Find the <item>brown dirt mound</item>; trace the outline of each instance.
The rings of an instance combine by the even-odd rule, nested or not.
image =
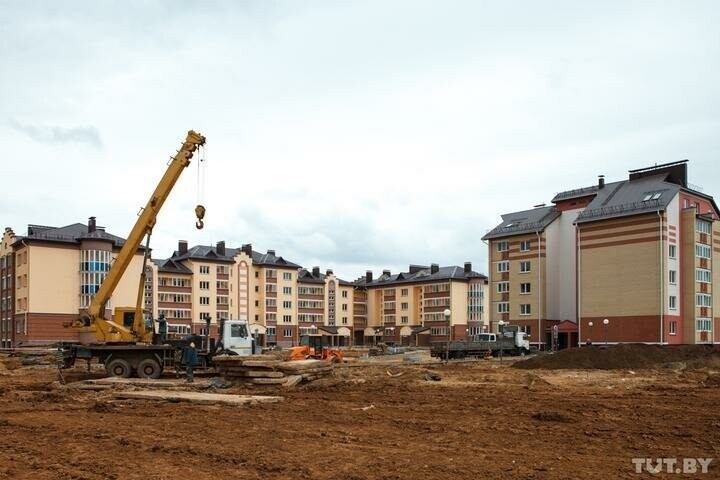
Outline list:
[[[539,355],[525,360],[516,362],[512,367],[523,369],[598,369],[602,370],[621,369],[666,368],[700,368],[716,366],[720,360],[720,351],[716,350],[709,346],[699,345],[689,345],[667,346],[636,344],[621,344],[607,347],[589,347],[565,349],[555,354]]]

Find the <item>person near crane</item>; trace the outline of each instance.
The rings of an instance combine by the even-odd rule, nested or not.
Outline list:
[[[167,340],[168,327],[166,318],[164,313],[161,313],[158,320],[158,336],[159,344],[165,344]]]
[[[183,352],[182,361],[186,366],[186,381],[189,383],[193,383],[194,379],[194,366],[199,363],[198,358],[197,352],[194,342],[190,342]]]

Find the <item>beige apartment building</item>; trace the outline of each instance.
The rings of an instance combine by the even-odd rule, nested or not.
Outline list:
[[[364,293],[365,305],[356,305],[356,310],[367,327],[356,329],[356,341],[360,340],[361,331],[364,343],[374,343],[381,341],[394,344],[413,345],[428,345],[433,342],[450,339],[463,340],[487,330],[487,295],[488,281],[487,277],[472,270],[472,265],[469,261],[463,266],[440,267],[437,263],[429,266],[410,265],[408,271],[394,275],[387,269],[375,280],[371,271],[354,282],[356,290]],[[443,312],[449,308],[451,312],[449,326]]]
[[[11,228],[5,228],[0,251],[2,299],[0,339],[5,347],[77,340],[77,332],[63,328],[63,323],[77,318],[82,311],[88,307],[124,242],[123,238],[112,235],[96,224],[95,218],[91,217],[87,225],[78,223],[61,227],[29,225],[25,236],[16,235]],[[106,315],[110,315],[116,306],[134,306],[137,300],[138,286],[143,258],[143,250],[139,249],[107,306],[108,311]]]
[[[551,205],[502,215],[502,222],[484,237],[489,243],[491,320],[494,330],[500,320],[519,325],[531,334],[533,342],[544,346],[556,338],[560,347],[602,342],[638,342],[664,344],[720,343],[720,299],[712,293],[720,280],[720,228],[717,206],[713,198],[687,182],[687,160],[630,171],[627,179],[608,184],[601,175],[596,185],[557,193]]]

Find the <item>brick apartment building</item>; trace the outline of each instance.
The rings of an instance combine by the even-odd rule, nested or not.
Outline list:
[[[495,331],[500,319],[523,327],[536,343],[547,344],[556,325],[561,347],[582,344],[588,339],[595,342],[640,342],[669,344],[719,343],[720,339],[719,299],[713,295],[714,285],[720,285],[720,268],[712,268],[720,258],[720,228],[717,205],[712,197],[687,183],[687,160],[630,171],[627,179],[607,184],[601,175],[596,185],[558,193],[552,200],[553,205],[502,215],[502,222],[484,237],[489,246],[491,325]]]
[[[96,225],[95,217],[91,217],[87,225],[78,223],[61,227],[29,225],[27,236],[17,236],[10,227],[5,229],[0,248],[0,330],[0,339],[3,347],[74,340],[78,338],[76,333],[63,327],[63,322],[77,318],[81,311],[89,306],[93,295],[98,289],[108,272],[112,261],[124,243],[124,239],[106,232],[104,228]],[[141,248],[135,256],[107,306],[110,311],[116,306],[132,306],[136,303],[138,281],[142,267],[143,253]]]
[[[389,343],[409,345],[428,345],[432,342],[448,340],[448,334],[453,339],[462,340],[487,330],[486,311],[488,280],[486,276],[473,271],[471,262],[467,262],[464,266],[454,266],[440,267],[437,263],[429,266],[410,265],[408,270],[394,275],[386,269],[379,278],[373,280],[373,273],[369,270],[365,276],[355,281],[356,292],[362,292],[364,302],[356,302],[358,320],[355,333],[358,343],[362,336],[364,342],[375,342],[379,340]],[[451,310],[450,327],[443,313],[446,308]]]

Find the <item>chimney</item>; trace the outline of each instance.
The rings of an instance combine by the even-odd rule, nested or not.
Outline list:
[[[216,245],[216,252],[218,255],[225,256],[226,252],[225,246],[225,242],[223,241],[219,241]]]
[[[434,263],[432,265],[431,263],[430,272],[432,274],[434,274],[439,272],[439,265]]]
[[[389,270],[383,270],[383,271],[382,275],[385,276],[389,276],[387,277],[391,276],[391,271]]]
[[[243,244],[241,247],[241,251],[247,255],[247,256],[252,257],[252,244]]]
[[[320,269],[318,266],[314,266],[312,270],[312,276],[315,277],[319,277],[320,275]]]
[[[373,278],[373,273],[371,270],[367,270],[366,273],[365,277],[366,283],[368,283],[372,282]]]
[[[598,189],[603,189],[605,185],[605,180],[604,175],[599,175],[598,178]]]
[[[333,270],[331,269],[327,269],[326,271],[326,275],[328,276],[333,275]]]
[[[275,250],[268,249],[267,251],[267,255],[275,256]]]
[[[464,272],[467,274],[471,272],[472,270],[472,263],[470,262],[465,262],[464,265]]]
[[[179,240],[178,245],[178,254],[181,255],[187,254],[188,250],[188,242],[184,240]]]
[[[91,233],[96,231],[96,217],[92,216],[90,218],[89,216],[88,227],[88,233]]]
[[[408,270],[410,274],[414,274],[422,270],[425,270],[429,267],[420,265],[416,265],[410,264]]]

